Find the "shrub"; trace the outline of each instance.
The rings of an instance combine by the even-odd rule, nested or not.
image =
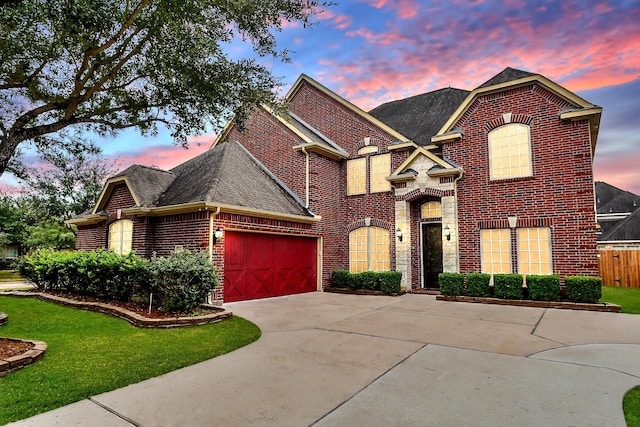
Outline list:
[[[149,291],[153,292],[155,300],[159,302],[160,307],[166,311],[190,311],[206,300],[207,294],[218,285],[218,279],[215,268],[210,262],[207,254],[203,252],[193,254],[187,250],[180,250],[167,257],[153,258],[149,264],[150,287]]]
[[[510,299],[522,299],[523,295],[522,289],[523,283],[523,278],[521,274],[494,274],[494,294],[497,298]]]
[[[464,284],[464,275],[459,273],[440,273],[438,277],[439,277],[439,281],[440,289],[441,294],[448,296],[458,296],[462,295],[463,288]]]
[[[365,271],[358,274],[358,279],[362,289],[369,290],[380,290],[379,278],[378,273],[371,271]]]
[[[602,296],[602,281],[600,277],[578,276],[567,276],[565,279],[566,295],[568,300],[576,302],[591,303],[597,303]]]
[[[402,273],[394,271],[388,271],[384,272],[376,273],[380,279],[380,291],[387,293],[399,293],[401,290],[401,283]]]
[[[332,272],[331,285],[337,288],[349,288],[349,279],[350,273],[346,270],[336,270]]]
[[[467,289],[466,293],[468,296],[481,297],[489,297],[491,293],[490,283],[491,275],[483,273],[470,273],[466,275]]]
[[[528,275],[526,278],[529,299],[543,301],[560,301],[560,285],[559,276],[555,275]]]

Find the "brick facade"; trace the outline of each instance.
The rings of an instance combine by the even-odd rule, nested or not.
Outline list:
[[[460,241],[460,272],[480,272],[480,230],[482,221],[505,221],[507,216],[518,216],[518,227],[543,220],[551,226],[552,240],[553,272],[562,275],[598,275],[596,246],[594,196],[589,126],[586,120],[573,122],[560,120],[559,113],[568,103],[537,83],[499,93],[478,97],[455,126],[463,130],[464,136],[461,141],[443,145],[443,155],[464,166],[465,173],[458,185],[458,198]],[[492,181],[489,177],[488,131],[502,124],[504,113],[512,113],[511,120],[529,124],[533,167],[533,177]]]
[[[463,138],[445,142],[440,149],[420,148],[407,144],[404,148],[389,151],[390,145],[398,142],[389,129],[378,125],[346,104],[303,79],[288,97],[291,112],[348,153],[345,159],[330,158],[313,151],[306,152],[292,148],[306,143],[300,135],[262,108],[254,110],[242,130],[232,126],[218,144],[238,141],[317,215],[322,220],[309,224],[208,210],[195,210],[162,216],[128,216],[123,210],[136,204],[124,183],[115,185],[107,202],[108,220],[95,224],[78,226],[78,249],[91,249],[107,246],[108,225],[119,218],[134,220],[133,247],[140,256],[168,255],[178,246],[194,251],[211,250],[213,263],[224,278],[225,235],[210,249],[209,242],[212,229],[318,237],[321,242],[321,287],[329,286],[332,271],[349,268],[349,232],[369,224],[389,231],[391,269],[403,272],[403,287],[422,288],[422,223],[437,223],[451,232],[450,239],[442,239],[443,271],[480,272],[480,230],[487,228],[509,228],[506,216],[518,216],[518,227],[546,226],[551,229],[553,272],[562,275],[597,275],[597,262],[590,123],[586,120],[560,120],[559,114],[571,105],[563,98],[535,82],[529,85],[477,96],[453,125]],[[529,125],[533,170],[532,177],[491,181],[489,177],[488,133],[509,121]],[[370,161],[373,156],[391,152],[390,176],[412,155],[410,167],[416,176],[393,184],[388,192],[370,193]],[[347,195],[347,160],[366,158],[367,170],[367,189],[364,195]],[[421,205],[430,200],[441,201],[442,218],[421,218]],[[464,172],[442,173],[443,161],[441,155]],[[513,270],[517,271],[515,230],[512,231]],[[378,147],[377,153],[357,154],[366,144]],[[222,300],[224,291],[223,286],[216,291],[215,299]],[[396,229],[402,234],[402,239],[396,238]]]

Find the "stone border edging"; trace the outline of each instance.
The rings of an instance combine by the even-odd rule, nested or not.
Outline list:
[[[325,292],[344,294],[364,295],[385,296],[399,296],[405,293],[404,292],[394,293],[387,293],[380,291],[374,290],[356,289],[356,290],[345,288],[326,287],[322,290]]]
[[[173,328],[177,327],[201,325],[217,322],[233,316],[232,312],[226,309],[207,305],[207,307],[218,311],[217,313],[200,316],[186,317],[176,317],[156,319],[157,318],[148,318],[136,313],[117,306],[113,306],[105,303],[77,301],[58,296],[37,292],[8,291],[10,292],[0,292],[1,295],[24,297],[33,297],[60,304],[86,310],[107,314],[127,321],[136,327],[147,328]]]
[[[616,304],[606,303],[594,303],[596,304],[571,302],[549,301],[517,300],[509,299],[504,299],[484,297],[454,296],[436,295],[436,300],[462,302],[520,306],[539,308],[549,308],[591,311],[621,313],[621,306]]]
[[[34,346],[25,352],[21,354],[0,360],[0,378],[16,370],[34,363],[44,357],[45,352],[47,348],[47,344],[42,341],[35,341],[4,337],[0,337],[10,341],[30,343]],[[8,314],[0,312],[0,326],[5,325],[8,321]]]

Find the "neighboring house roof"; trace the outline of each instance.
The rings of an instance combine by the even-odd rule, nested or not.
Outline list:
[[[372,110],[368,113],[410,138],[421,146],[430,145],[432,136],[436,135],[438,131],[466,98],[470,91],[452,88],[445,88],[403,99],[385,103]]]
[[[598,237],[598,241],[640,241],[640,196],[630,192],[618,188],[604,182],[595,182],[597,216],[602,234]]]
[[[637,209],[624,219],[619,221],[614,225],[602,233],[598,239],[598,241],[620,242],[623,241],[640,241],[640,209]]]

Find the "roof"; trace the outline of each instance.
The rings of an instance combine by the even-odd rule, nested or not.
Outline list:
[[[598,181],[595,185],[597,214],[602,233],[599,237],[597,241],[625,241],[629,240],[636,241],[640,240],[640,196],[630,192],[618,188],[607,183]]]
[[[135,195],[140,206],[152,206],[161,194],[166,190],[176,177],[172,172],[156,168],[139,165],[135,164],[117,174],[112,178],[126,177],[132,187],[130,190]]]
[[[438,131],[466,98],[470,92],[465,90],[450,88],[446,88],[410,97],[405,99],[388,102],[377,107],[370,111],[369,114],[405,135],[418,144],[422,146],[431,144],[431,137],[436,135]]]
[[[508,67],[501,72],[496,75],[478,87],[482,88],[513,81],[516,80],[527,77],[533,76],[536,74],[525,71]]]
[[[238,142],[224,144],[207,151],[186,162],[170,170],[177,177],[158,200],[156,206],[160,207],[198,202],[207,202],[281,213],[293,215],[313,216],[287,187],[278,180]]]
[[[161,215],[198,209],[214,209],[218,207],[223,211],[263,217],[284,219],[306,222],[320,219],[307,208],[299,197],[289,189],[238,142],[224,144],[207,151],[177,166],[169,171],[137,165],[129,167],[108,180],[93,210],[70,220],[72,224],[88,224],[105,220],[107,212],[100,211],[106,203],[115,186],[125,184],[128,188],[137,206],[127,208],[130,213],[146,215]]]
[[[607,183],[599,181],[595,183],[597,214],[620,213],[626,213],[633,212],[640,204],[640,196],[637,195],[628,191],[623,190]]]

